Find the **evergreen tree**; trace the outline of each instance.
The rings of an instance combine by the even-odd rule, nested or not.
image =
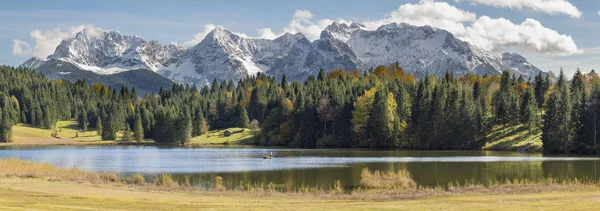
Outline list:
[[[144,138],[144,131],[143,129],[141,117],[139,109],[136,109],[135,116],[134,125],[134,129],[133,131],[134,135],[134,139],[138,142],[142,142]]]
[[[129,125],[124,126],[127,128],[123,131],[123,134],[122,141],[129,142],[133,140],[133,138],[131,130],[129,126]]]
[[[544,116],[544,122],[542,130],[542,139],[544,152],[553,153],[569,152],[571,148],[572,129],[570,123],[571,114],[570,99],[570,94],[568,90],[568,85],[565,77],[562,71],[561,72],[556,87],[550,94],[547,101],[546,112]]]
[[[371,140],[371,147],[378,148],[386,148],[390,146],[389,142],[392,134],[391,128],[394,120],[388,111],[388,106],[389,106],[387,94],[385,90],[380,88],[375,93],[371,114],[368,125],[369,136]]]
[[[3,109],[4,111],[5,112],[0,112],[0,142],[4,142],[8,143],[12,142],[12,124],[9,115],[7,111]]]
[[[117,103],[113,103],[109,108],[105,120],[101,122],[103,123],[101,136],[102,140],[114,140],[118,139],[116,134],[119,129],[119,120],[117,119],[118,115],[117,113],[118,111],[118,107]]]
[[[577,133],[576,139],[574,145],[574,149],[576,153],[581,154],[593,154],[598,155],[600,151],[599,148],[600,147],[598,141],[600,134],[600,87],[596,86],[593,90],[590,97],[589,102],[585,104],[585,108],[584,112],[581,116],[581,122],[582,124],[580,128],[577,128]]]
[[[86,131],[88,130],[88,125],[87,112],[84,111],[86,110],[81,110],[81,112],[78,116],[78,122],[80,130],[85,132]]]
[[[181,121],[179,121],[178,128],[179,134],[175,137],[179,137],[176,143],[183,145],[187,144],[191,141],[192,125],[192,121],[191,116],[188,110],[186,109],[185,109],[182,115]]]
[[[193,123],[193,127],[192,136],[194,137],[199,136],[205,133],[203,129],[206,123],[204,117],[202,109],[199,107],[195,110],[194,114],[195,112]]]
[[[286,74],[284,73],[282,77],[282,80],[280,86],[281,86],[283,90],[287,90],[288,86],[288,83]]]
[[[244,128],[248,128],[249,126],[249,120],[247,112],[245,108],[244,108],[240,105],[238,105],[238,112],[239,116],[238,118],[239,124],[238,122],[238,127]]]
[[[529,131],[533,132],[538,130],[541,124],[541,119],[539,115],[538,104],[535,98],[535,92],[532,87],[528,87],[522,98],[521,108],[521,121]]]
[[[495,119],[497,123],[502,124],[514,123],[515,120],[518,120],[518,95],[516,91],[516,81],[513,77],[511,80],[510,74],[505,70],[502,74],[500,85],[500,90],[495,93],[493,100],[493,104]]]
[[[544,106],[545,100],[545,96],[549,88],[549,81],[544,80],[541,70],[536,77],[535,75],[534,83],[535,91],[535,96],[538,108],[540,109]]]
[[[103,128],[102,122],[100,116],[98,116],[96,120],[96,126],[97,134],[100,135],[102,134]]]

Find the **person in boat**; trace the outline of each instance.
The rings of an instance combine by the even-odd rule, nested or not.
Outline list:
[[[273,154],[271,151],[270,154],[267,154],[263,155],[263,159],[269,159],[273,158]]]

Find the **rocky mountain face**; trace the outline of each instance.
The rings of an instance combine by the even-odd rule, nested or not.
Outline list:
[[[68,63],[80,70],[102,75],[111,75],[133,70],[145,69],[159,74],[175,82],[183,83],[206,84],[214,79],[235,81],[260,72],[278,77],[286,74],[289,79],[302,80],[311,75],[315,75],[321,69],[328,71],[336,69],[361,70],[397,62],[408,72],[418,77],[428,73],[440,75],[450,71],[459,76],[468,73],[483,74],[495,74],[507,70],[517,75],[528,77],[537,74],[540,70],[520,55],[507,53],[498,56],[459,39],[447,31],[426,26],[420,27],[404,24],[386,24],[373,31],[357,23],[349,24],[333,23],[322,32],[319,39],[311,42],[302,34],[285,34],[273,40],[241,37],[221,27],[217,27],[195,46],[188,48],[176,43],[163,45],[155,41],[147,41],[140,37],[124,35],[113,31],[96,34],[84,30],[71,39],[65,40],[57,47],[55,53],[44,59],[33,58],[25,62],[23,66],[34,68],[45,67],[44,72],[53,72],[55,76],[69,74],[55,65],[51,71],[44,64],[50,61],[59,61]]]

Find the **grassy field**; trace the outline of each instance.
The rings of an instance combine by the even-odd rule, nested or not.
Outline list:
[[[327,197],[271,195],[222,194],[217,193],[211,194],[178,193],[155,191],[146,191],[123,187],[45,181],[40,179],[2,178],[0,182],[0,210],[7,210],[176,210],[325,210],[562,210],[589,210],[600,206],[600,191],[596,190],[564,191],[559,191],[539,193],[515,193],[499,195],[475,195],[469,194],[450,196],[444,196],[421,199],[375,201],[377,200],[331,199]]]
[[[140,143],[136,142],[122,142],[122,133],[117,133],[117,140],[113,141],[103,141],[96,131],[81,132],[79,129],[76,121],[59,121],[56,125],[57,137],[51,137],[53,130],[49,129],[40,129],[21,124],[19,125],[13,126],[13,143],[0,143],[0,146],[23,145],[102,145],[125,144],[154,144],[153,140],[146,140]],[[235,133],[228,137],[223,136],[223,130],[219,130],[209,131],[208,134],[192,138],[190,145],[229,145],[236,144],[241,141],[253,138],[253,134],[249,129],[235,128],[230,128],[229,130]]]
[[[95,145],[118,144],[123,142],[121,141],[122,135],[121,133],[117,133],[118,139],[114,141],[103,141],[96,131],[89,131],[83,132],[78,129],[77,121],[60,121],[56,123],[57,137],[51,137],[53,130],[51,129],[44,129],[36,128],[21,124],[13,126],[13,143],[0,143],[0,146],[19,145]],[[154,143],[151,141],[146,141],[143,143]]]
[[[207,209],[212,210],[562,210],[589,210],[600,206],[600,186],[596,183],[573,182],[565,183],[554,181],[541,182],[536,184],[520,183],[508,183],[491,187],[474,186],[453,188],[449,190],[429,189],[419,189],[398,178],[408,179],[408,172],[388,173],[371,173],[366,170],[362,174],[368,174],[369,186],[385,189],[372,191],[365,190],[349,193],[343,193],[336,191],[293,193],[253,190],[216,190],[210,191],[194,189],[184,185],[174,185],[138,184],[126,181],[113,174],[95,173],[72,169],[60,169],[47,164],[36,163],[12,159],[0,159],[0,210],[203,210]],[[390,189],[391,186],[402,186],[402,189]],[[389,180],[396,181],[389,184]],[[377,181],[385,183],[372,183]]]
[[[516,126],[495,126],[490,133],[486,137],[488,143],[484,146],[483,150],[504,151],[516,151],[537,152],[541,152],[542,148],[541,136],[541,132],[531,132],[526,129],[523,125],[518,125]]]
[[[234,133],[230,136],[226,138],[223,134],[224,130],[216,130],[210,131],[206,134],[196,137],[192,138],[190,145],[234,145],[241,141],[253,138],[253,134],[250,129],[238,128],[230,128],[228,129]]]

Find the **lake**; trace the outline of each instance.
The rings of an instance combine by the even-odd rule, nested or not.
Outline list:
[[[99,172],[111,171],[124,175],[140,173],[146,177],[148,181],[152,181],[153,176],[164,172],[172,174],[175,179],[181,181],[187,176],[194,185],[205,185],[217,176],[223,177],[225,184],[231,187],[250,182],[284,184],[289,187],[308,186],[317,186],[326,188],[336,180],[340,180],[347,190],[359,186],[361,172],[363,168],[394,171],[405,169],[409,171],[418,185],[427,186],[445,185],[451,182],[476,182],[485,183],[491,180],[499,180],[520,178],[537,179],[548,177],[567,178],[598,178],[600,160],[593,157],[557,156],[551,157],[540,154],[526,154],[514,152],[467,151],[421,151],[346,149],[303,149],[236,147],[168,147],[146,146],[49,146],[47,147],[0,147],[0,158],[13,157],[31,161],[46,162],[62,168],[76,167],[80,169]],[[274,159],[263,159],[262,155],[273,152]]]

